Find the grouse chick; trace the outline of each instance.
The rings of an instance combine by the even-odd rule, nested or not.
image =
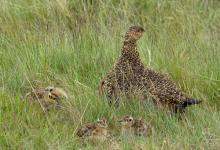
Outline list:
[[[141,118],[137,119],[135,119],[131,116],[125,116],[121,121],[120,119],[121,125],[121,134],[124,135],[132,135],[148,137],[148,136],[152,135],[152,127],[150,123],[145,122],[145,120]]]
[[[42,106],[44,110],[48,110],[52,108],[56,108],[61,105],[60,104],[62,98],[67,98],[67,94],[66,93],[63,89],[54,87],[49,87],[45,88],[37,88],[35,89],[31,92],[27,94],[26,95],[27,99],[32,101],[35,102],[39,102],[41,106]]]
[[[93,123],[89,123],[84,125],[78,129],[77,134],[80,137],[84,138],[97,142],[104,142],[102,141],[106,140],[108,133],[108,129],[107,131],[108,126],[107,121],[106,119],[102,119],[100,120],[98,119],[97,121]]]

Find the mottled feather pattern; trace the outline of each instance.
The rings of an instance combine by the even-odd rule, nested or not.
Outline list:
[[[60,105],[62,97],[63,98],[67,98],[67,94],[66,93],[63,89],[55,87],[49,87],[51,86],[44,88],[37,88],[32,90],[32,92],[28,93],[26,96],[27,99],[33,102],[39,102],[43,109],[47,111],[52,108],[58,108],[59,104]]]
[[[134,118],[131,116],[125,116],[124,118],[120,120],[121,124],[121,134],[124,136],[132,136],[136,135],[137,136],[142,136],[147,137],[151,135],[152,135],[152,130],[153,130],[151,125],[148,121],[147,123],[143,118]]]
[[[135,91],[142,91],[142,97],[145,99],[151,98],[157,104],[161,104],[170,108],[176,112],[178,108],[181,112],[182,110],[189,105],[197,104],[201,102],[191,98],[186,95],[167,74],[159,73],[149,68],[145,68],[143,63],[141,61],[139,56],[139,52],[137,50],[137,42],[141,37],[143,33],[143,28],[136,26],[134,26],[129,28],[128,32],[125,34],[125,38],[123,46],[121,51],[121,55],[118,60],[115,64],[113,68],[106,76],[101,82],[100,87],[101,94],[105,94],[108,98],[108,102],[111,104],[114,99],[118,103],[118,99],[121,95],[125,95],[127,97],[132,94],[135,95]]]
[[[99,120],[93,123],[89,123],[84,125],[79,128],[76,134],[78,135],[76,136],[83,137],[81,138],[92,140],[94,142],[99,142],[103,141],[107,138],[108,134],[108,130],[107,129],[108,127],[106,119],[102,119],[100,120]]]

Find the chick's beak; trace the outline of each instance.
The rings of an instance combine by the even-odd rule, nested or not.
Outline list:
[[[121,120],[118,120],[119,123],[123,122],[122,118]]]

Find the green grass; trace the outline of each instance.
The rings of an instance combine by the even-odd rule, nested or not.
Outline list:
[[[95,145],[89,144],[83,148],[80,141],[74,134],[78,126],[84,123],[96,120],[97,118],[106,117],[109,121],[110,126],[114,126],[115,119],[127,114],[143,117],[147,120],[151,120],[155,130],[154,135],[147,139],[121,139],[121,149],[128,149],[140,145],[146,149],[219,149],[220,131],[220,56],[220,2],[216,0],[182,0],[178,1],[170,0],[132,0],[128,1],[106,0],[89,1],[73,0],[37,0],[33,1],[25,0],[0,0],[0,127],[0,149],[110,149],[108,143],[101,145]],[[98,96],[97,88],[100,80],[110,69],[119,56],[124,34],[130,25],[141,25],[147,30],[139,43],[139,49],[141,57],[146,66],[162,72],[169,73],[172,77],[185,92],[194,97],[203,100],[202,105],[190,107],[187,111],[182,120],[172,117],[148,104],[143,106],[139,103],[122,105],[117,109],[109,107],[106,103],[105,99]],[[64,109],[57,111],[51,111],[45,115],[39,105],[31,105],[21,99],[32,87],[49,85],[62,87],[67,91],[70,98],[64,102]]]

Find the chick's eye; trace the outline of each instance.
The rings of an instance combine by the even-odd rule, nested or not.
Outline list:
[[[131,120],[133,119],[129,119],[129,122],[133,121]]]

